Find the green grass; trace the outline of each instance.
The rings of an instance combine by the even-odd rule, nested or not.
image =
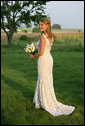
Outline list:
[[[83,45],[80,49],[79,44],[75,44],[61,43],[54,41],[53,47],[51,52],[53,57],[53,79],[55,92],[57,100],[65,104],[75,106],[75,111],[70,115],[66,116],[62,115],[63,116],[54,117],[44,110],[43,109],[39,109],[39,110],[35,109],[33,102],[32,103],[35,90],[37,79],[38,74],[37,71],[37,58],[33,63],[31,60],[29,56],[29,55],[24,52],[24,48],[27,42],[18,40],[13,40],[13,43],[10,47],[2,45],[1,52],[1,121],[2,125],[49,125],[83,125],[84,123],[84,60]],[[16,41],[17,45],[15,43]]]

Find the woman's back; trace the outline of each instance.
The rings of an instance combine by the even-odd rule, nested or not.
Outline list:
[[[52,45],[53,45],[53,41],[51,41],[47,38],[45,34],[42,34],[42,36],[44,36],[46,41],[45,50],[44,48],[44,53],[50,53]],[[38,52],[40,48],[40,41],[38,41]]]

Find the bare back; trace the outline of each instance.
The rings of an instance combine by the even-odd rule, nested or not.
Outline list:
[[[48,35],[46,35],[46,37],[49,41],[51,46],[53,43],[53,39],[54,41],[53,35],[52,38],[48,37]]]

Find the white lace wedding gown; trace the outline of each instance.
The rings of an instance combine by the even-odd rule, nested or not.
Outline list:
[[[38,76],[37,83],[34,96],[33,99],[33,103],[35,104],[35,108],[40,108],[40,107],[44,109],[48,112],[54,116],[67,115],[71,114],[74,110],[75,108],[76,107],[72,106],[65,105],[57,101],[54,91],[53,82],[53,76],[52,72],[53,66],[53,59],[51,54],[50,51],[52,44],[50,46],[50,43],[48,39],[46,37],[44,33],[43,35],[46,39],[46,43],[45,47],[44,54],[38,58]],[[40,48],[40,41],[38,41],[38,52]]]

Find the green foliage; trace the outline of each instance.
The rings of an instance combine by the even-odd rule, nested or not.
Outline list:
[[[25,25],[29,27],[33,21],[36,26],[38,24],[41,17],[46,17],[45,13],[44,9],[45,10],[46,1],[42,2],[44,1],[1,1],[1,27],[5,32],[6,33],[8,38],[8,42],[9,44],[11,43],[14,32],[16,32],[17,28],[20,27],[21,22],[22,23],[27,24]],[[6,28],[9,29],[9,32],[6,31]],[[35,11],[35,15],[34,13]]]
[[[27,35],[21,35],[19,38],[19,40],[28,40],[28,39]]]
[[[39,1],[41,2],[37,1],[11,1],[5,2],[7,1],[2,1],[1,7],[1,11],[2,17],[1,16],[2,21],[1,19],[2,23],[1,21],[2,25],[2,29],[4,26],[4,22],[5,24],[4,20],[7,19],[7,21],[10,21],[8,22],[7,23],[10,28],[10,24],[13,28],[13,26],[17,27],[15,26],[20,26],[20,23],[24,23],[28,25],[29,27],[31,24],[30,25],[31,21],[36,22],[37,22],[38,19],[34,18],[37,16],[41,16],[42,13],[42,17],[43,16],[46,16],[44,15],[43,14],[45,13],[44,11],[45,7],[42,5],[46,5],[46,0],[45,2]],[[35,15],[32,16],[31,14],[35,11]],[[11,13],[12,15],[12,12],[14,17],[12,19]],[[31,6],[31,7],[29,10],[28,8]],[[19,12],[19,16],[18,14]],[[18,20],[17,18],[18,16]],[[15,20],[16,18],[16,22]]]
[[[29,28],[33,27],[32,26],[32,24],[26,23],[26,27]]]
[[[40,31],[39,27],[36,27],[32,29],[32,32],[36,32],[36,33],[40,32]]]
[[[57,24],[53,24],[52,29],[61,29],[61,25]]]
[[[84,43],[79,41],[78,42],[72,41],[68,39],[67,40],[65,39],[55,39],[52,47],[52,52],[84,52]]]
[[[78,31],[79,32],[81,32],[80,28]]]
[[[23,30],[23,32],[27,33],[27,30]]]

